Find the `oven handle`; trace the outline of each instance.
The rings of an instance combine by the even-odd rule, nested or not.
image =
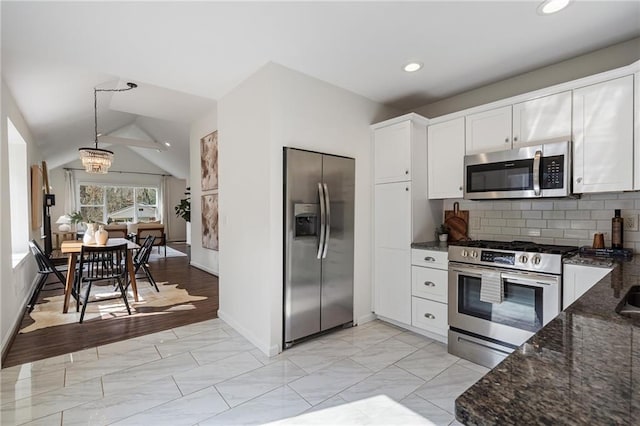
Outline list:
[[[501,274],[503,280],[507,280],[511,282],[524,285],[541,287],[542,286],[550,286],[558,284],[559,279],[555,278],[551,279],[546,279],[543,277],[538,276],[528,277],[524,279],[520,276],[515,275],[506,273]]]
[[[559,284],[559,277],[555,276],[548,276],[537,274],[532,274],[524,272],[520,274],[516,272],[500,270],[502,280],[508,280],[515,283],[531,286],[538,287],[557,285]],[[482,271],[497,271],[493,268],[480,266],[468,266],[453,262],[449,262],[449,273],[456,273],[478,277],[482,277]]]

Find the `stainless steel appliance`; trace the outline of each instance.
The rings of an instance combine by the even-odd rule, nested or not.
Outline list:
[[[354,211],[355,159],[284,147],[284,347],[288,348],[298,340],[335,327],[353,324]]]
[[[473,200],[486,199],[518,198],[563,197],[571,195],[571,141],[565,141],[524,147],[517,149],[464,156],[464,198]]]
[[[562,300],[562,258],[576,251],[578,247],[545,245],[526,242],[469,241],[450,246],[448,251],[449,255],[448,287],[449,293],[448,316],[449,323],[448,348],[450,353],[491,368],[495,366],[542,327],[559,314]]]

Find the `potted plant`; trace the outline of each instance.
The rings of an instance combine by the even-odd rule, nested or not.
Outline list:
[[[77,231],[78,231],[78,224],[83,223],[84,219],[81,212],[79,211],[74,211],[72,212],[67,214],[67,217],[69,217],[70,221],[73,226],[72,230]]]
[[[440,242],[445,242],[449,239],[448,238],[449,229],[447,225],[443,223],[437,228],[436,229],[436,233]]]
[[[175,210],[176,216],[183,218],[186,222],[186,239],[187,244],[191,244],[191,234],[190,217],[191,209],[190,200],[190,187],[187,187],[185,193],[186,197],[181,199],[178,205],[175,206]]]

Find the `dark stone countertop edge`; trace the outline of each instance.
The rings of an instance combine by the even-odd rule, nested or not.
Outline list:
[[[432,251],[448,252],[449,245],[447,242],[433,241],[429,241],[427,242],[415,242],[411,244],[411,248],[413,249],[434,250]]]

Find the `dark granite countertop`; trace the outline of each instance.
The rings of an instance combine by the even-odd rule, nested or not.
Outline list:
[[[560,425],[628,425],[640,423],[640,316],[633,318],[616,314],[616,309],[629,288],[640,283],[640,259],[615,263],[615,268],[573,304],[559,315],[459,397],[456,401],[456,418],[467,425],[520,425],[537,424]]]
[[[411,244],[411,248],[416,249],[433,250],[435,251],[448,252],[448,246],[449,246],[447,242],[433,241],[427,242],[415,242]]]
[[[585,255],[576,254],[567,258],[563,259],[563,263],[568,264],[588,266],[597,267],[612,268],[615,264],[616,260],[609,258],[603,257],[583,256]]]

